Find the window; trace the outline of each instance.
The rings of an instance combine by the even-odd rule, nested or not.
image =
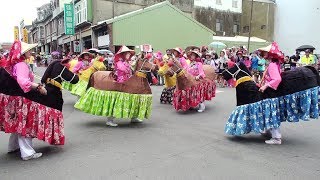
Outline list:
[[[87,21],[87,1],[85,0],[83,0],[79,2],[75,5],[75,24],[78,25],[82,23]]]
[[[42,26],[40,26],[40,37],[41,39],[45,37],[45,28]]]
[[[233,0],[232,3],[232,7],[234,8],[238,8],[238,0]]]
[[[223,20],[219,19],[216,19],[216,31],[221,31],[219,32],[223,31]]]
[[[262,25],[261,28],[262,30],[266,29],[266,25]]]
[[[58,21],[58,35],[62,34],[63,32],[64,34],[64,21],[63,23],[64,19],[62,18],[61,17]]]
[[[222,0],[216,0],[216,4],[218,5],[222,5]]]
[[[51,34],[50,28],[50,24],[49,22],[46,26],[45,24],[46,36],[47,36]]]
[[[243,33],[248,33],[249,31],[249,26],[244,26],[243,29]]]

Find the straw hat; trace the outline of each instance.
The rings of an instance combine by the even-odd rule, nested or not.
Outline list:
[[[121,56],[123,54],[127,52],[130,52],[131,56],[130,59],[135,55],[135,51],[130,49],[126,46],[122,46],[116,54],[115,57],[115,62],[117,62]]]
[[[133,55],[135,54],[135,51],[130,49],[126,46],[122,46],[116,54],[117,55],[122,54],[126,52],[130,52],[132,56]]]
[[[191,54],[193,53],[197,55],[199,57],[201,57],[201,55],[198,51],[192,50],[194,51],[189,51],[187,54],[187,55],[190,59]]]
[[[211,52],[207,52],[205,55],[205,56],[209,56],[212,57],[213,56]]]
[[[23,42],[21,42],[21,53],[22,55],[34,48],[37,47],[38,44],[30,44]]]
[[[84,58],[85,55],[87,55],[91,56],[91,53],[87,52],[82,52],[79,57],[80,58]]]
[[[177,47],[173,49],[171,49],[171,51],[172,55],[174,51],[178,52],[180,54],[184,53],[183,52],[182,48],[178,47]]]

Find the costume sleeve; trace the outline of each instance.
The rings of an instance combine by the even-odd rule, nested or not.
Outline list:
[[[183,69],[188,69],[189,66],[188,65],[187,60],[186,62],[185,58],[181,58],[179,59],[181,66],[182,64]]]
[[[267,82],[267,86],[271,87],[272,89],[277,90],[278,87],[282,79],[280,73],[278,65],[275,63],[270,63],[268,68],[268,72],[270,79],[270,80],[271,81]]]
[[[125,66],[124,62],[120,61],[119,60],[116,64],[117,71],[118,70],[124,72],[128,72],[128,70],[127,66]]]
[[[77,73],[81,70],[82,66],[82,62],[78,62],[74,67],[72,71],[73,73]]]
[[[198,63],[198,65],[199,75],[203,78],[205,78],[206,77],[204,72],[202,63]]]
[[[17,79],[17,81],[22,90],[26,93],[30,91],[32,87],[32,83],[30,76],[30,72],[29,68],[27,64],[23,62],[19,63],[17,63],[14,68],[15,68],[15,75]]]

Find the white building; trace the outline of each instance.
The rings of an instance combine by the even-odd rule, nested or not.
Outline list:
[[[303,0],[305,1],[297,0],[276,0],[275,25],[275,41],[279,43],[280,49],[286,54],[292,55],[297,47],[301,45],[313,45],[316,49],[315,53],[320,54],[320,31],[319,33],[320,26],[318,21],[320,18],[320,0]]]
[[[215,9],[223,11],[230,11],[236,13],[242,13],[242,0],[194,0],[194,5],[197,6],[202,7],[206,7]]]

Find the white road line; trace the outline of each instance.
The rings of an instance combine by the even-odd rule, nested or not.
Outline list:
[[[216,93],[221,93],[225,91],[216,90]]]

